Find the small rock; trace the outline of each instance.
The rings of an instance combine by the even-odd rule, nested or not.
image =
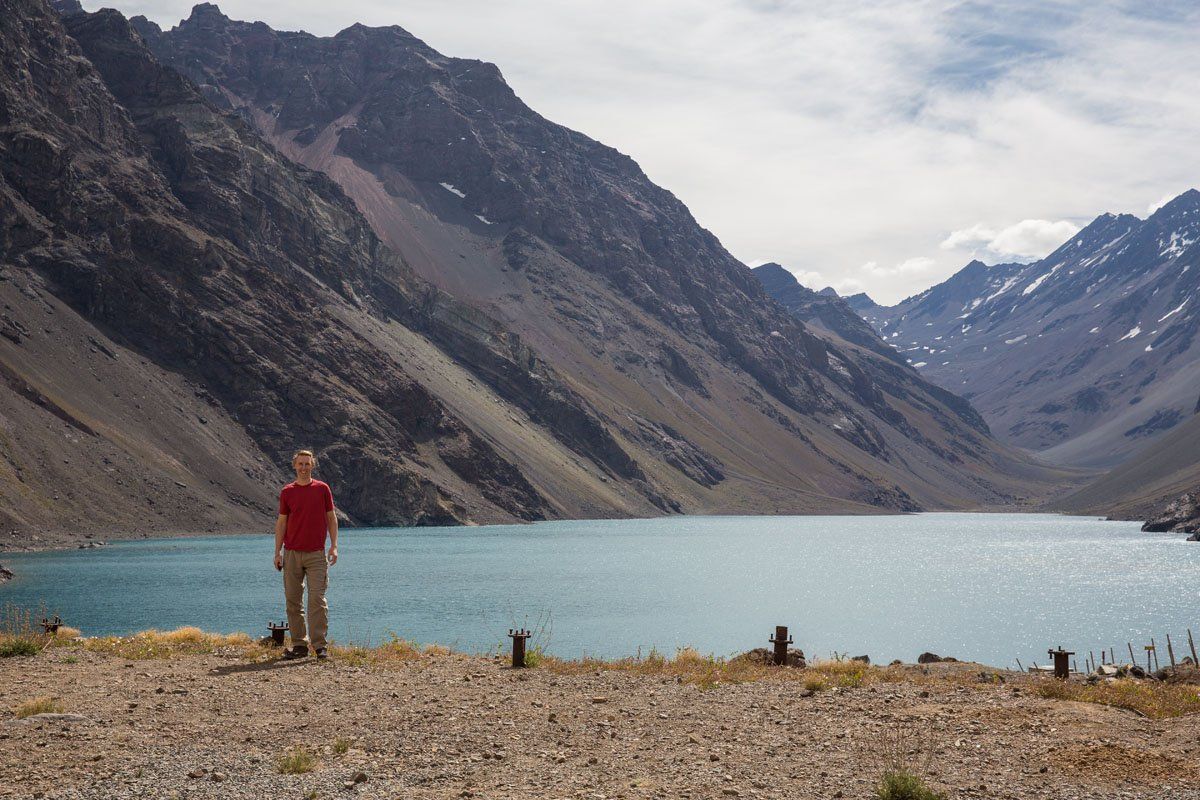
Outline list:
[[[191,778],[196,779],[204,777],[207,773],[207,768],[198,768],[193,770],[188,773],[188,777]]]
[[[74,723],[89,723],[93,721],[88,717],[71,713],[42,713],[26,717],[21,721],[28,722],[51,722]]]
[[[213,772],[211,776],[211,780],[218,783],[223,782],[228,778],[224,773],[218,772]]]
[[[603,704],[608,702],[608,698],[603,696],[596,696],[591,699],[592,704]]]
[[[358,771],[352,776],[351,781],[353,784],[357,784],[367,782],[369,777],[366,772],[362,771]]]

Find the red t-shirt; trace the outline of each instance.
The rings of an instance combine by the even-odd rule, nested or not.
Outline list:
[[[283,545],[287,550],[312,552],[324,549],[327,534],[326,513],[335,509],[331,491],[326,483],[315,479],[305,486],[293,482],[288,484],[281,491],[279,499],[279,514],[287,516],[287,525]]]

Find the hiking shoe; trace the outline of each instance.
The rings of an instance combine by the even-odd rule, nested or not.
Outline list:
[[[322,647],[316,649],[315,653],[317,660],[325,660],[329,658],[326,648]]]
[[[304,658],[308,656],[308,651],[306,647],[293,647],[283,653],[282,658],[285,660],[295,660]]]

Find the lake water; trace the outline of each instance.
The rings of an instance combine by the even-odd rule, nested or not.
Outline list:
[[[338,640],[377,643],[390,632],[425,643],[436,642],[469,651],[494,650],[511,626],[545,627],[540,639],[555,655],[615,657],[688,646],[722,656],[766,645],[775,625],[786,625],[808,655],[869,654],[876,663],[898,658],[910,661],[925,650],[1000,666],[1046,660],[1046,647],[1060,644],[1083,653],[1104,646],[1122,651],[1171,634],[1178,651],[1189,626],[1200,635],[1200,547],[1178,535],[1140,533],[1138,523],[1105,522],[1095,518],[1008,514],[925,514],[871,517],[673,517],[647,520],[575,521],[470,528],[343,530],[339,563],[330,570],[331,636]],[[121,542],[93,550],[4,555],[18,578],[0,587],[0,602],[47,608],[87,634],[116,634],[193,624],[212,631],[264,633],[266,620],[283,618],[282,581],[271,565],[271,536],[266,535]]]

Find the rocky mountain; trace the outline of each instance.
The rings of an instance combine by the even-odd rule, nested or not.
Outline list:
[[[1112,467],[1165,436],[1195,413],[1200,389],[1200,347],[1195,340],[1200,314],[1196,304],[1200,278],[1200,193],[1192,190],[1172,200],[1144,220],[1128,215],[1102,215],[1048,257],[1030,264],[984,265],[976,260],[944,282],[893,307],[866,307],[860,312],[923,376],[972,400],[1000,439],[1032,451],[1052,463],[1098,468]]]
[[[781,265],[773,262],[753,268],[752,272],[760,281],[769,295],[795,316],[808,324],[819,328],[900,364],[906,363],[904,358],[892,347],[883,342],[871,326],[843,299],[831,288],[816,292],[800,284],[793,274]]]
[[[768,298],[755,278],[626,156],[537,116],[514,96],[493,65],[443,57],[400,29],[355,26],[327,39],[231,21],[206,4],[172,32],[109,10],[90,15],[67,3],[60,16],[37,0],[0,0],[0,493],[0,522],[19,544],[34,531],[181,531],[263,527],[289,451],[302,443],[320,450],[319,473],[337,486],[340,508],[358,524],[428,523],[696,512],[951,508],[1012,501],[1049,477],[994,442],[973,412],[878,351],[808,328]]]
[[[157,55],[191,76],[209,97],[240,113],[284,153],[333,177],[357,203],[380,236],[429,281],[494,315],[542,354],[634,447],[655,452],[664,438],[684,442],[740,473],[778,480],[778,469],[761,470],[761,458],[808,476],[817,475],[840,496],[875,497],[866,484],[912,484],[922,498],[977,496],[977,478],[1009,469],[1009,456],[975,440],[974,424],[929,396],[916,403],[887,395],[869,370],[853,370],[833,347],[770,301],[760,285],[670,193],[653,184],[630,158],[539,116],[515,97],[493,64],[442,56],[400,28],[352,27],[330,38],[276,31],[264,25],[230,20],[213,5],[200,5],[176,28],[164,32],[145,20],[133,20]],[[956,470],[936,476],[947,453],[970,453],[975,465],[967,488]],[[893,449],[926,467],[897,470]],[[809,505],[789,488],[778,499]],[[733,483],[715,487],[717,495],[744,490]],[[933,445],[939,453],[932,462],[916,453]],[[693,483],[673,481],[679,491],[693,495]],[[655,433],[664,425],[678,436]],[[875,459],[868,470],[860,454]]]

